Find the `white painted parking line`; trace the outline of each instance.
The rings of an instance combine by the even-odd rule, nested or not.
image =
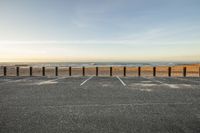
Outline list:
[[[90,77],[81,83],[80,86],[84,85],[85,83],[94,77],[95,76],[92,76]]]
[[[127,86],[126,85],[121,78],[118,77],[120,76],[116,76],[118,80],[122,83],[123,86]]]

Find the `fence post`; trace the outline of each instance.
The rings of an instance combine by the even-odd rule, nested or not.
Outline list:
[[[58,76],[58,67],[55,67],[55,76]]]
[[[73,75],[72,74],[72,69],[70,65],[69,70],[69,76]]]
[[[199,78],[200,76],[200,66],[199,68]]]
[[[30,67],[30,76],[32,76],[32,67]]]
[[[7,76],[7,67],[5,65],[3,69],[4,69],[4,76]]]
[[[156,74],[156,67],[153,67],[153,75],[155,78]]]
[[[16,67],[16,76],[19,76],[19,67]]]
[[[187,68],[185,66],[183,69],[183,76],[186,77],[187,72]]]
[[[96,67],[96,76],[98,76],[98,67]]]
[[[171,67],[169,67],[168,70],[168,76],[171,77]]]
[[[82,75],[85,76],[85,67],[83,65],[82,70]]]
[[[42,76],[45,76],[45,67],[42,67]]]
[[[112,67],[110,67],[110,76],[112,76]]]
[[[124,78],[126,75],[126,65],[124,68]]]
[[[141,74],[141,67],[138,67],[138,75],[140,78]]]

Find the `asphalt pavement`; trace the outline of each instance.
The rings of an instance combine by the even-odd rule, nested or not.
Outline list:
[[[75,133],[200,133],[200,78],[190,77],[185,78],[181,77],[114,77],[96,77],[93,76],[89,77],[12,77],[0,77],[0,133],[7,133]]]

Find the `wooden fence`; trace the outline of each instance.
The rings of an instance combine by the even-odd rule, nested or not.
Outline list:
[[[92,75],[97,76],[125,76],[136,76],[141,77],[139,76],[144,76],[163,77],[161,76],[168,77],[174,76],[187,77],[187,76],[194,77],[200,77],[200,67],[196,67],[194,71],[192,68],[190,68],[184,67],[176,69],[175,67],[170,67],[166,66],[160,67],[114,67],[116,66],[110,67],[83,67],[55,67],[40,67],[42,68],[36,67],[16,67],[12,68],[4,66],[5,67],[1,67],[1,76],[88,76]]]

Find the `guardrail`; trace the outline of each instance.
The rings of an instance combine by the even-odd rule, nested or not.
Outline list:
[[[121,75],[125,77],[127,76],[127,68],[125,65],[124,67],[120,67],[122,68]],[[157,75],[157,67],[152,67],[152,75],[150,76],[156,77]],[[182,75],[183,77],[187,77],[187,67],[183,67],[182,70]],[[141,75],[142,71],[142,67],[138,66],[140,67],[137,67],[137,76],[139,77],[143,75]],[[70,65],[68,68],[68,75],[66,72],[66,75],[71,76],[73,76],[72,69],[73,69]],[[87,76],[86,71],[86,67],[83,66],[81,72],[82,70],[82,74],[79,75],[83,76]],[[7,72],[8,72],[7,68],[5,65],[3,68],[3,76],[8,76]],[[59,76],[59,67],[56,66],[54,72],[55,72],[54,76]],[[97,66],[98,67],[92,67],[95,68],[95,74],[93,75],[98,76],[99,76],[99,68],[102,68]],[[112,78],[113,74],[113,67],[109,67],[109,74],[106,76],[111,76]],[[33,76],[33,72],[34,68],[33,67],[29,67],[29,75],[27,76]],[[171,77],[172,75],[172,67],[168,67],[168,75],[166,76]],[[20,73],[20,67],[16,67],[16,75],[14,76],[21,76]],[[46,67],[42,67],[42,72],[41,76],[46,76]],[[199,78],[200,76],[200,66],[199,68]]]

